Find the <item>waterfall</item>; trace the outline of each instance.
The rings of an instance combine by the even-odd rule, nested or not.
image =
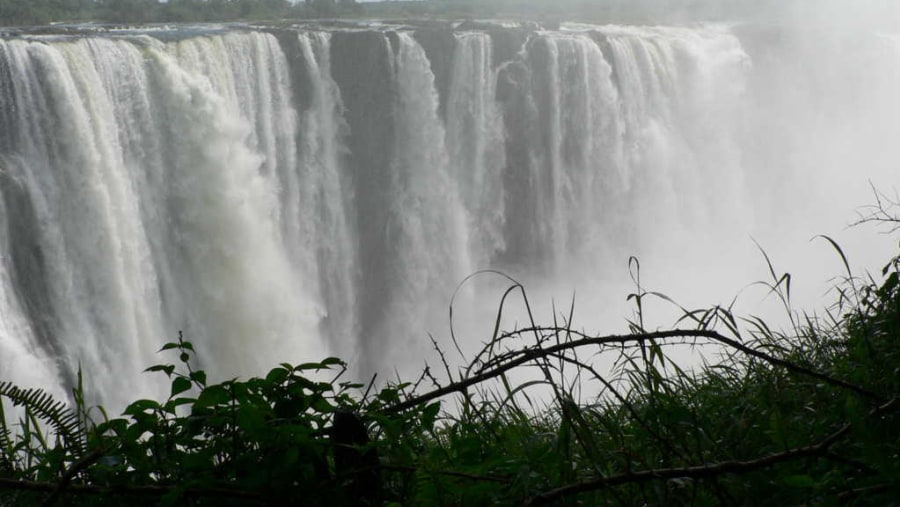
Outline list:
[[[144,72],[130,66],[139,59],[135,46],[110,40],[82,40],[56,45],[10,41],[5,49],[11,60],[16,111],[14,128],[18,135],[17,152],[7,156],[6,176],[14,188],[16,206],[6,208],[13,249],[7,254],[16,268],[19,284],[15,287],[38,332],[43,350],[52,352],[63,375],[70,379],[79,363],[94,367],[114,363],[122,369],[141,370],[160,333],[161,303],[156,273],[151,263],[150,243],[139,206],[141,175],[123,169],[127,163],[128,125],[117,126],[118,99],[143,89]],[[96,368],[95,383],[105,386],[115,385],[117,368]],[[106,86],[116,76],[122,77],[121,87],[114,92]],[[141,95],[127,106],[140,107]]]
[[[291,256],[302,256],[306,252],[315,252],[318,265],[317,272],[307,272],[309,282],[318,281],[325,310],[324,331],[335,354],[347,360],[356,359],[358,338],[360,333],[356,291],[360,280],[357,238],[354,220],[354,200],[355,190],[347,170],[345,142],[348,132],[343,116],[344,108],[338,87],[331,75],[330,50],[330,34],[323,32],[299,33],[301,53],[307,67],[309,104],[301,119],[301,159],[297,169],[300,177],[294,184],[285,186],[282,199],[286,206],[283,213],[285,226],[289,226],[299,217],[317,217],[311,228],[301,230],[294,228],[291,235],[294,247],[291,251]]]
[[[175,286],[187,311],[185,333],[197,339],[213,363],[246,375],[289,354],[322,353],[316,327],[323,311],[314,284],[305,283],[304,271],[312,271],[311,259],[290,257],[279,224],[279,181],[274,169],[280,164],[295,164],[282,170],[297,170],[294,142],[295,112],[287,105],[284,79],[279,82],[276,68],[286,66],[271,36],[249,34],[236,41],[230,37],[184,41],[149,56],[160,83],[162,127],[168,136],[167,201],[169,256],[177,262]],[[228,66],[247,66],[250,61],[263,68],[252,73],[228,72]],[[244,93],[257,94],[257,100],[248,97],[244,112],[236,100]],[[271,91],[258,92],[261,86],[271,86]],[[268,102],[281,97],[281,104]],[[270,80],[260,76],[271,72]]]
[[[0,38],[0,378],[63,392],[83,366],[89,393],[113,407],[141,395],[165,395],[165,386],[140,370],[163,360],[154,352],[181,332],[198,348],[198,365],[217,378],[260,374],[281,361],[306,362],[332,354],[349,360],[357,378],[398,368],[403,375],[418,372],[435,343],[449,351],[448,304],[459,282],[478,269],[502,269],[536,290],[539,298],[579,291],[590,322],[612,332],[621,328],[628,256],[637,254],[660,283],[689,289],[708,277],[730,296],[755,275],[748,273],[752,237],[789,255],[820,227],[844,227],[854,207],[866,203],[867,178],[881,186],[895,184],[900,128],[900,37],[888,32],[823,33],[749,26],[652,27],[567,25],[551,30],[520,26],[453,27],[449,26],[298,27],[287,29],[179,29],[53,36],[32,35]],[[463,348],[477,348],[493,326],[498,287],[471,282],[456,302]]]
[[[527,147],[528,155],[523,164],[527,169],[510,166],[509,171],[523,171],[528,185],[527,195],[512,195],[513,199],[522,203],[533,203],[534,210],[521,210],[527,217],[527,229],[510,231],[535,245],[533,249],[542,253],[554,269],[589,251],[596,252],[613,231],[603,225],[613,225],[611,219],[618,214],[614,200],[625,191],[627,182],[620,156],[622,132],[617,122],[619,95],[612,81],[611,68],[591,34],[547,33],[536,37],[527,44],[516,65],[526,68],[527,81],[516,90],[533,109],[532,129],[523,139],[510,139],[513,148]]]
[[[494,69],[493,43],[486,33],[456,33],[446,110],[447,145],[453,180],[457,182],[460,196],[467,211],[466,226],[469,232],[468,251],[474,265],[482,267],[489,265],[493,257],[505,248],[503,232],[505,213],[505,196],[502,179],[506,158],[504,149],[505,135],[500,106],[496,99],[497,73]]]
[[[33,222],[13,229],[25,245],[10,252],[23,281],[17,288],[41,325],[41,344],[54,355],[64,381],[70,382],[79,362],[92,367],[88,385],[115,403],[132,398],[136,392],[117,392],[110,388],[155,360],[154,351],[182,331],[199,346],[201,365],[218,365],[233,374],[252,374],[288,354],[309,355],[324,353],[317,326],[323,311],[316,284],[303,283],[317,268],[313,261],[290,255],[281,227],[278,171],[298,171],[295,137],[297,129],[284,57],[271,34],[229,34],[217,37],[202,37],[166,44],[151,39],[123,40],[89,39],[60,43],[9,41],[13,70],[16,109],[20,115],[14,128],[22,136],[8,178],[21,189],[23,208],[9,210],[6,220],[33,216]],[[151,388],[137,380],[134,391],[145,392]]]
[[[434,300],[433,293],[449,295],[455,286],[470,270],[465,217],[455,182],[450,177],[450,163],[445,141],[445,130],[438,115],[438,97],[430,65],[423,49],[409,33],[400,33],[392,42],[392,65],[396,87],[394,110],[395,133],[393,155],[387,174],[380,175],[387,180],[389,200],[376,204],[387,209],[383,235],[386,246],[384,266],[392,283],[391,290],[385,293],[382,310],[387,316],[375,330],[374,336],[393,336],[392,345],[417,355],[424,353],[422,335],[413,330],[423,329],[446,315],[446,309],[440,307],[422,308],[422,301]]]

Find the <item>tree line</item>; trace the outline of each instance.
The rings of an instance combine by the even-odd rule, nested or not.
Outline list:
[[[287,0],[169,0],[165,3],[158,0],[0,0],[0,26],[19,26],[42,25],[55,22],[71,22],[92,21],[114,23],[183,22],[200,22],[322,17],[342,17],[362,14],[363,6],[354,0],[307,0],[294,3]]]

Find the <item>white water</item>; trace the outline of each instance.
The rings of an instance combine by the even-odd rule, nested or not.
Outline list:
[[[83,364],[90,391],[113,407],[141,395],[165,393],[155,378],[137,373],[162,359],[153,353],[180,330],[196,345],[202,366],[219,378],[259,374],[280,361],[303,362],[335,354],[353,361],[357,374],[416,372],[430,349],[429,332],[448,350],[447,307],[455,286],[475,269],[501,268],[527,284],[547,321],[551,296],[564,309],[573,290],[578,291],[576,322],[592,331],[613,332],[623,329],[628,255],[641,257],[644,281],[692,305],[726,302],[745,284],[766,275],[751,236],[791,270],[808,268],[815,281],[804,295],[817,301],[823,273],[839,274],[839,264],[824,245],[814,249],[805,243],[814,233],[838,234],[851,256],[870,268],[891,253],[867,234],[841,234],[855,207],[870,202],[868,179],[884,190],[896,185],[900,158],[900,52],[897,35],[883,31],[824,32],[711,26],[694,28],[572,27],[534,34],[503,61],[491,35],[461,31],[430,55],[412,33],[380,33],[362,43],[350,34],[307,31],[291,34],[235,32],[165,42],[146,36],[0,40],[0,238],[0,378],[61,389]],[[478,277],[460,296],[455,316],[467,350],[488,337],[500,288]],[[333,60],[339,37],[342,43],[359,62]],[[435,55],[445,57],[445,73],[435,73]],[[346,95],[381,89],[366,100]],[[354,68],[385,71],[347,76]],[[382,111],[373,130],[366,122]],[[370,108],[361,116],[349,104]]]
[[[495,95],[497,75],[493,68],[492,44],[489,35],[482,33],[457,33],[453,58],[446,118],[446,137],[453,179],[456,183],[463,207],[467,210],[468,250],[474,266],[486,266],[496,254],[505,248],[503,233],[505,209],[502,175],[506,163],[502,117]]]
[[[468,250],[465,218],[454,181],[449,178],[450,163],[445,143],[445,130],[438,116],[438,99],[429,63],[423,50],[408,33],[401,33],[397,40],[392,65],[397,85],[396,100],[393,109],[396,115],[394,155],[387,176],[390,201],[381,204],[387,208],[387,219],[384,235],[388,247],[388,278],[393,285],[390,297],[385,300],[383,328],[374,328],[373,336],[390,336],[390,346],[403,351],[419,351],[423,336],[411,330],[425,329],[446,314],[446,309],[421,303],[431,299],[432,294],[450,294],[455,286],[471,269]],[[380,353],[382,361],[392,354],[389,349]]]

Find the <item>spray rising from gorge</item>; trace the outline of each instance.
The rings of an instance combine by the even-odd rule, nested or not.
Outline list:
[[[566,25],[550,30],[523,24],[478,23],[466,25],[372,26],[237,30],[211,27],[52,36],[32,35],[0,38],[0,371],[21,385],[69,385],[79,365],[90,371],[89,388],[114,405],[156,388],[139,376],[126,390],[120,383],[155,361],[154,352],[181,330],[200,350],[200,359],[224,377],[256,374],[281,361],[300,362],[331,354],[350,360],[359,375],[418,367],[430,349],[429,332],[446,348],[448,301],[461,280],[480,268],[500,269],[535,287],[577,288],[585,302],[626,294],[611,279],[626,273],[629,254],[666,272],[728,273],[746,283],[739,269],[752,235],[774,243],[799,234],[804,242],[819,224],[844,226],[853,207],[867,202],[867,181],[894,185],[900,153],[900,37],[884,31],[825,33],[745,26],[651,27]],[[456,310],[489,328],[498,293],[473,283]],[[472,344],[487,338],[472,332]]]

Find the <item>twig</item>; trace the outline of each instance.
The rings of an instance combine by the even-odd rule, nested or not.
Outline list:
[[[448,378],[448,382],[453,382],[453,375],[451,369],[443,351],[438,344],[436,340],[430,332],[428,335],[431,341],[432,345],[434,349],[439,355],[441,361],[443,365]]]

